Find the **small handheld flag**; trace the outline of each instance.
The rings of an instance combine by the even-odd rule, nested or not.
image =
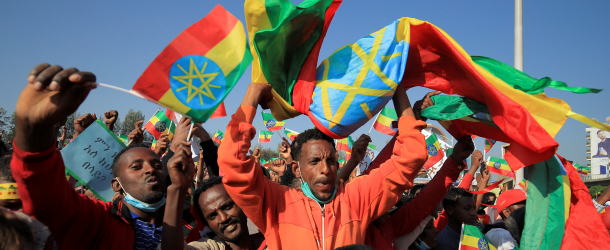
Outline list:
[[[351,136],[348,136],[348,137],[341,139],[337,141],[337,150],[342,150],[351,153],[352,151],[352,146],[354,141],[352,140]]]
[[[424,165],[424,167],[426,170],[433,166],[444,158],[445,153],[443,151],[437,138],[436,134],[432,133],[426,140],[428,154],[428,158]]]
[[[221,144],[224,137],[224,133],[219,130],[217,130],[217,131],[214,135],[212,139],[214,141],[220,144]]]
[[[125,135],[121,135],[121,133],[118,137],[121,142],[123,142],[123,144],[127,145],[128,139],[129,138]]]
[[[199,123],[206,122],[232,89],[252,60],[252,56],[247,46],[246,34],[242,22],[218,4],[207,16],[189,27],[177,36],[156,58],[147,68],[132,88],[133,91],[162,106],[189,117],[194,121]]]
[[[510,177],[515,178],[515,174],[509,166],[506,160],[490,156],[489,158],[488,156],[487,166],[489,171],[496,174]]]
[[[591,172],[591,168],[589,167],[584,167],[576,163],[573,164],[574,168],[578,171],[578,173],[585,175],[587,175]]]
[[[271,132],[280,130],[284,125],[285,123],[284,121],[280,122],[275,119],[272,114],[263,112],[260,113],[262,113],[262,117],[264,121],[265,127]]]
[[[155,150],[157,141],[158,140],[154,139],[153,140],[151,147],[152,150]]]
[[[460,250],[497,250],[496,246],[493,246],[485,236],[476,226],[462,224],[462,230],[460,238]],[[519,249],[517,246],[515,249]]]
[[[296,132],[288,129],[284,128],[284,133],[289,137],[291,141],[294,141],[299,134],[299,133]]]
[[[384,107],[383,109],[377,118],[373,126],[377,131],[388,135],[393,136],[395,135],[397,131],[393,129],[391,123],[396,120],[398,119],[395,109]]]
[[[172,141],[175,130],[175,125],[170,118],[166,116],[164,112],[158,110],[149,121],[145,124],[144,128],[150,132],[154,137],[155,139],[159,139],[161,134],[170,132],[169,133],[168,139]],[[171,124],[171,129],[170,127]]]
[[[264,131],[260,131],[259,136],[259,143],[265,143],[270,142],[270,140],[273,134],[272,132]]]
[[[488,153],[493,146],[497,141],[492,139],[486,138],[485,143],[485,153]]]

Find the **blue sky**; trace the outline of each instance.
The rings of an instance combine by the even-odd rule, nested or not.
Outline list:
[[[206,15],[219,2],[211,1],[37,1],[0,1],[0,74],[3,78],[0,94],[0,106],[12,112],[29,70],[37,64],[45,62],[94,72],[101,82],[129,89],[148,65],[169,42],[183,30]],[[473,0],[469,1],[434,1],[346,0],[335,15],[321,50],[320,61],[339,48],[381,28],[398,18],[406,16],[428,21],[445,30],[470,54],[488,56],[513,66],[514,2],[510,1]],[[536,78],[548,76],[575,86],[607,89],[610,85],[604,74],[610,70],[610,49],[607,45],[610,35],[609,1],[524,1],[524,24],[525,72]],[[122,117],[129,109],[140,110],[149,118],[158,109],[156,105],[116,91],[100,88],[90,94],[78,111],[82,113],[92,112],[99,114],[112,109],[117,109]],[[565,100],[575,112],[604,121],[610,114],[605,108],[610,104],[609,89],[597,94],[579,95],[548,89],[547,95]],[[585,125],[569,119],[555,139],[561,144],[558,153],[581,164],[587,164]],[[249,68],[225,101],[228,113],[233,113],[237,108],[250,81]],[[221,4],[245,24],[243,1],[225,0]],[[286,128],[300,132],[314,126],[307,117],[302,116],[287,121]],[[208,131],[224,130],[230,117],[209,120],[204,126]],[[417,88],[407,92],[413,103],[430,90]],[[373,131],[371,135],[375,145],[384,145],[389,136]],[[356,137],[369,131],[372,120],[355,133]],[[280,141],[276,134],[266,146],[273,147]],[[491,155],[500,157],[500,146],[491,149]],[[255,120],[255,127],[263,128],[262,120],[259,115]],[[478,149],[484,148],[483,139],[475,139]]]

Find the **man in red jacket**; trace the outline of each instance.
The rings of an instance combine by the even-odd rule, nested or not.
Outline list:
[[[92,89],[96,88],[96,76],[89,72],[80,72],[74,68],[64,69],[57,65],[41,64],[31,70],[27,79],[28,83],[20,95],[16,107],[16,134],[11,168],[18,185],[18,189],[25,213],[34,217],[48,226],[61,249],[155,249],[160,242],[163,211],[164,197],[166,191],[165,178],[159,158],[152,150],[140,146],[125,148],[115,157],[112,168],[115,178],[112,182],[113,190],[122,192],[125,198],[110,202],[97,201],[76,193],[65,178],[64,165],[60,152],[55,147],[55,133],[53,125],[61,121],[76,110]],[[191,216],[185,224],[185,236],[195,227]]]

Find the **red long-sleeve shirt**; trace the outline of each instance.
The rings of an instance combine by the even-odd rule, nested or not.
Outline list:
[[[437,174],[421,191],[417,197],[403,206],[395,213],[390,217],[386,215],[385,222],[378,228],[371,223],[368,227],[365,239],[365,244],[372,247],[377,250],[396,249],[395,239],[412,231],[428,216],[433,212],[444,197],[452,183],[456,180],[460,173],[466,166],[463,162],[459,163],[455,162],[451,157],[448,157],[440,171]]]
[[[448,221],[448,217],[445,211],[446,210],[443,210],[441,215],[434,222],[435,226],[439,232],[443,230],[443,228],[447,225]],[[457,187],[469,190],[471,184],[474,178],[473,174],[467,173],[463,176],[461,184]]]

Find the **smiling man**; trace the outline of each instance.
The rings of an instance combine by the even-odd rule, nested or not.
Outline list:
[[[54,125],[66,119],[69,114],[74,113],[87,96],[90,91],[96,87],[94,74],[87,72],[80,72],[75,68],[64,69],[57,65],[41,64],[31,70],[27,79],[28,83],[19,97],[16,108],[16,134],[11,169],[18,186],[19,195],[23,204],[23,212],[34,217],[48,226],[61,249],[156,249],[161,239],[161,229],[166,190],[165,175],[162,170],[162,164],[155,152],[144,146],[134,146],[123,149],[115,158],[112,165],[113,174],[116,178],[111,181],[113,190],[121,192],[125,198],[109,202],[104,202],[88,198],[75,192],[65,178],[64,164],[60,151],[56,149],[56,129]],[[195,223],[192,217],[186,217],[185,232],[189,233]]]
[[[332,249],[353,244],[363,244],[367,226],[394,206],[404,191],[412,186],[412,182],[423,165],[427,157],[426,144],[421,130],[427,126],[424,122],[416,120],[408,98],[402,85],[398,85],[394,99],[394,105],[400,118],[398,124],[398,134],[392,157],[368,175],[354,179],[344,186],[336,185],[338,165],[334,140],[315,128],[301,133],[295,140],[296,148],[291,153],[294,161],[292,170],[299,173],[299,180],[302,191],[272,182],[265,177],[253,158],[247,154],[256,131],[252,124],[258,105],[267,108],[267,104],[273,97],[270,84],[251,83],[240,107],[234,115],[225,132],[225,138],[219,149],[218,165],[224,174],[223,183],[228,194],[265,236],[269,249]]]

